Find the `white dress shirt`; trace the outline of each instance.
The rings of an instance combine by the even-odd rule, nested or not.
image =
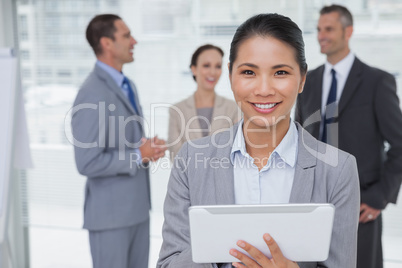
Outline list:
[[[234,178],[235,204],[261,204],[284,203],[289,203],[290,196],[294,178],[298,144],[298,133],[295,125],[293,121],[290,122],[290,126],[288,131],[280,143],[271,154],[266,165],[259,171],[257,166],[254,163],[254,159],[247,153],[245,143],[243,132],[243,120],[240,120],[237,132],[232,148],[230,156],[231,161],[234,166]],[[220,268],[231,268],[232,264],[227,263]],[[217,268],[217,264],[213,264],[213,268]]]
[[[337,80],[337,89],[336,104],[338,104],[344,89],[345,84],[352,66],[355,59],[355,55],[350,51],[349,54],[335,65],[330,64],[327,60],[325,63],[325,67],[323,75],[322,91],[321,112],[322,119],[320,127],[320,137],[322,137],[324,120],[326,110],[326,106],[329,93],[332,81],[332,77],[331,70],[334,69],[336,73],[335,75]]]
[[[336,64],[332,65],[326,60],[325,67],[323,76],[322,91],[322,103],[321,108],[322,114],[325,114],[325,109],[330,89],[332,81],[332,77],[331,70],[334,69],[336,73],[337,85],[337,93],[336,102],[338,103],[340,99],[347,79],[355,58],[354,54],[351,51],[347,56]]]
[[[285,203],[289,202],[294,176],[297,153],[298,137],[298,133],[295,125],[291,120],[289,129],[285,136],[269,157],[266,165],[260,171],[254,163],[254,159],[247,153],[245,143],[243,132],[243,120],[239,124],[230,157],[234,167],[234,178],[235,204],[260,204]]]

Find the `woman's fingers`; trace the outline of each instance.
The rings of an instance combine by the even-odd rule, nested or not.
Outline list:
[[[263,253],[253,246],[245,241],[239,240],[237,243],[237,245],[248,253],[252,258],[251,258],[244,254],[239,251],[232,249],[230,252],[231,256],[232,255],[238,259],[242,262],[248,267],[270,267],[271,263],[268,257],[263,254]]]
[[[287,259],[283,256],[282,252],[274,239],[268,234],[264,234],[263,237],[264,240],[267,245],[268,246],[271,253],[273,262],[279,266],[280,266],[285,263],[286,263]]]
[[[259,250],[255,247],[248,243],[244,241],[240,240],[237,243],[237,245],[248,253],[251,257],[251,258],[245,254],[235,249],[230,249],[230,254],[240,260],[243,263],[233,263],[234,266],[238,268],[243,268],[247,267],[251,268],[256,267],[270,268],[281,267],[299,267],[296,263],[289,260],[283,255],[281,250],[275,240],[268,234],[264,234],[263,238],[269,249],[272,255],[272,259],[270,259],[266,256]]]
[[[281,250],[275,240],[268,234],[264,234],[263,238],[270,250],[272,257],[271,261],[274,266],[272,267],[299,267],[296,263],[291,261],[284,256]]]
[[[229,252],[230,254],[240,260],[243,264],[239,263],[236,263],[238,264],[233,266],[240,268],[247,267],[251,268],[260,267],[262,267],[252,259],[243,253],[235,249],[231,249]]]

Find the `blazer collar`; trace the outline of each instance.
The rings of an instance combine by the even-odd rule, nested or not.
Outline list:
[[[289,203],[309,203],[311,200],[313,190],[315,175],[315,168],[317,163],[318,147],[318,141],[313,137],[305,130],[301,127],[299,123],[295,123],[298,130],[298,145],[297,164],[295,168],[295,173]]]
[[[193,93],[191,96],[186,99],[185,100],[185,105],[187,106],[187,110],[188,114],[186,115],[188,118],[192,118],[196,116],[197,116],[196,104],[195,103],[195,97]],[[198,124],[197,127],[200,128],[200,126],[198,122],[198,120],[197,119],[194,123]],[[201,132],[199,138],[201,138],[202,137]]]
[[[94,71],[98,78],[105,82],[105,83],[110,90],[121,100],[126,107],[128,109],[129,109],[132,114],[136,114],[136,113],[130,102],[126,96],[123,93],[121,89],[116,83],[110,75],[104,70],[96,64],[95,65]]]
[[[220,205],[231,204],[235,204],[234,189],[234,167],[230,159],[230,155],[235,137],[237,133],[238,123],[233,126],[227,131],[222,132],[212,135],[212,140],[216,141],[217,146],[221,146],[223,148],[218,149],[215,157],[217,164],[220,168],[215,169],[214,175],[215,181],[215,192],[216,204]]]
[[[315,175],[315,168],[317,164],[317,157],[320,152],[318,150],[318,141],[313,137],[296,122],[296,126],[298,130],[298,149],[296,169],[289,203],[309,203],[311,200],[313,190]],[[217,167],[214,172],[216,204],[220,205],[231,204],[235,204],[234,187],[234,167],[230,159],[230,154],[238,126],[238,122],[227,131],[222,132],[211,139],[216,141],[216,144],[220,145],[224,148],[218,149],[215,158]]]
[[[215,93],[215,98],[212,115],[211,122],[211,130],[209,134],[213,133],[218,130],[220,129],[220,122],[218,121],[212,120],[216,117],[220,115],[225,115],[226,109],[224,101],[224,98],[216,94]],[[187,111],[186,117],[189,118],[193,118],[197,116],[197,109],[195,103],[195,96],[194,94],[187,98],[184,102],[187,107]],[[201,138],[203,137],[201,132],[195,132],[197,133],[193,133],[195,139],[196,138]],[[201,128],[201,127],[198,120],[196,120],[191,124],[196,124],[193,126],[199,129]]]
[[[195,98],[193,93],[191,96],[190,95],[187,99],[186,98],[184,102],[188,109],[191,109],[195,111]]]
[[[343,92],[339,102],[339,106],[338,111],[339,115],[337,116],[340,116],[343,111],[348,104],[352,97],[356,91],[359,85],[362,81],[362,70],[363,64],[356,56],[355,59],[345,84]]]
[[[215,122],[214,118],[225,115],[229,116],[229,114],[227,112],[227,108],[224,97],[222,97],[217,94],[215,94],[215,98],[212,116],[211,129],[211,133],[221,129],[221,121],[219,120],[217,120]]]

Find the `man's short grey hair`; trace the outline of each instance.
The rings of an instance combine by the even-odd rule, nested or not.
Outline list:
[[[329,6],[324,6],[320,11],[320,15],[328,14],[329,13],[336,12],[339,14],[341,23],[344,29],[345,28],[349,26],[353,26],[353,19],[352,15],[349,10],[345,7],[340,5],[331,5]]]

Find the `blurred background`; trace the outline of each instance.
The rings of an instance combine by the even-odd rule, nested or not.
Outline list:
[[[130,28],[134,37],[138,42],[134,50],[135,62],[125,66],[123,71],[136,83],[146,119],[149,124],[148,134],[167,138],[168,116],[166,104],[172,104],[192,94],[196,88],[189,69],[191,55],[200,44],[211,43],[221,47],[225,52],[223,74],[216,88],[218,94],[232,98],[226,65],[228,61],[230,42],[237,27],[252,15],[265,12],[274,12],[287,15],[299,25],[304,34],[309,69],[313,69],[324,62],[325,57],[319,53],[319,48],[316,38],[316,24],[321,6],[333,2],[317,0],[284,0],[280,1],[264,0],[10,0],[6,10],[0,11],[0,15],[13,14],[13,25],[3,26],[0,31],[12,31],[20,66],[21,85],[27,117],[34,169],[20,171],[16,173],[11,195],[14,210],[10,222],[10,243],[14,267],[49,268],[86,268],[92,265],[90,256],[87,231],[82,229],[85,178],[76,172],[72,146],[69,141],[70,133],[70,119],[69,112],[80,85],[95,65],[95,57],[85,38],[85,28],[94,14],[105,13],[119,14]],[[398,94],[402,98],[402,0],[351,0],[336,2],[349,8],[354,17],[355,25],[351,45],[352,50],[362,61],[385,70],[395,75],[398,85]],[[170,162],[166,157],[152,166],[151,183],[152,190],[151,241],[150,268],[155,266],[162,240],[161,234],[163,202],[170,170]],[[396,205],[389,205],[384,212],[384,226],[383,239],[386,268],[402,268],[402,200]]]

